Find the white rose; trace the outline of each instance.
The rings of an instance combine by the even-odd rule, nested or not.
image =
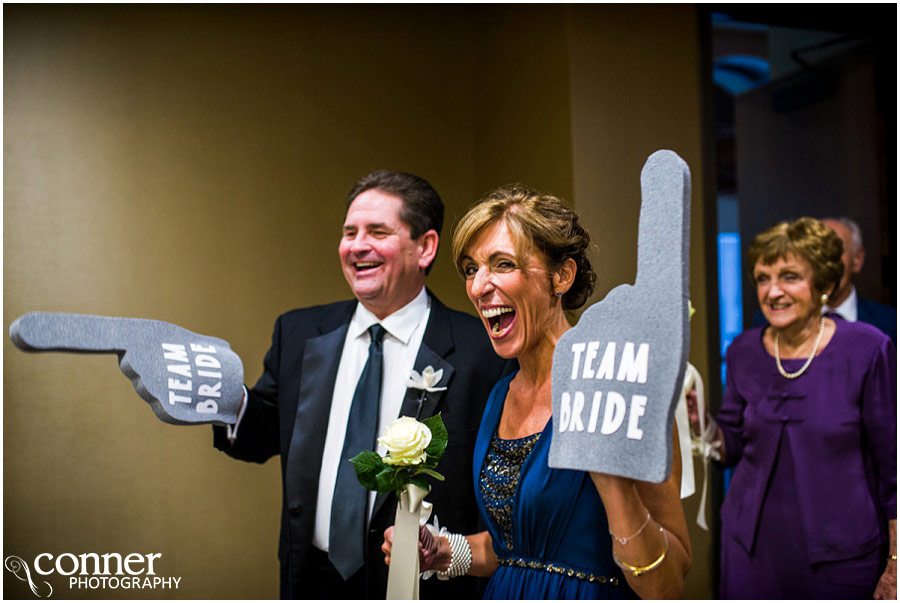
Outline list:
[[[432,438],[431,431],[427,426],[411,417],[401,417],[386,427],[382,436],[377,440],[388,449],[389,455],[384,458],[386,464],[407,466],[421,464],[426,458],[425,450],[428,446]]]

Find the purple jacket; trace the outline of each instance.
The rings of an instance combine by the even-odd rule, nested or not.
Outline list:
[[[757,524],[781,438],[787,433],[796,478],[793,484],[771,483],[770,488],[793,487],[798,499],[797,520],[802,524],[811,563],[850,558],[870,551],[887,537],[887,520],[896,518],[896,347],[882,332],[864,323],[850,323],[833,316],[837,327],[833,338],[798,379],[786,379],[778,373],[775,360],[762,345],[762,328],[751,329],[735,339],[726,352],[727,372],[726,393],[717,419],[725,435],[726,455],[724,464],[737,466],[721,512],[723,528],[749,552],[753,550]],[[806,359],[782,360],[786,372],[798,371]],[[782,546],[778,543],[758,543],[758,546]]]

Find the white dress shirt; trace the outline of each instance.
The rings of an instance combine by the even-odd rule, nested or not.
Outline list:
[[[313,545],[328,552],[332,500],[340,463],[348,461],[342,458],[346,427],[354,393],[368,357],[370,338],[367,330],[378,322],[387,330],[383,340],[383,374],[380,403],[379,423],[377,430],[378,437],[387,425],[398,417],[407,388],[406,384],[422,341],[430,313],[430,299],[424,289],[407,305],[380,321],[360,303],[353,314],[345,340],[336,378],[321,466],[313,538]],[[376,494],[369,491],[368,512],[370,517]],[[375,451],[382,455],[387,450],[379,443]]]
[[[851,290],[850,293],[843,303],[834,308],[831,307],[823,308],[823,312],[828,311],[836,312],[843,318],[849,322],[855,322],[858,320],[857,297],[855,287],[851,286]]]

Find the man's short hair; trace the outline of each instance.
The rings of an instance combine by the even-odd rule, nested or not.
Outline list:
[[[443,223],[444,206],[440,197],[433,187],[424,179],[411,174],[386,170],[378,170],[363,177],[354,185],[348,196],[346,205],[348,209],[357,196],[368,190],[374,189],[400,198],[403,203],[400,219],[410,228],[412,238],[417,238],[429,230],[434,230],[440,235]]]
[[[409,227],[412,240],[430,230],[435,230],[440,236],[444,217],[444,206],[440,197],[433,187],[424,179],[412,174],[387,170],[378,170],[363,177],[355,183],[348,196],[346,204],[347,210],[358,196],[368,190],[375,190],[398,197],[403,203],[399,218]],[[431,264],[425,270],[426,275],[430,272]]]
[[[826,217],[819,219],[822,221],[832,221],[841,223],[850,231],[852,240],[855,247],[854,251],[863,247],[863,243],[861,230],[857,223],[848,217],[842,216],[840,217]]]

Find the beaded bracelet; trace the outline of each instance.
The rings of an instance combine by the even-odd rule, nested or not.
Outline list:
[[[669,544],[667,534],[661,525],[659,529],[662,533],[664,538],[665,546],[663,553],[655,560],[646,566],[632,566],[622,561],[616,554],[613,549],[612,553],[614,561],[618,566],[624,570],[629,571],[636,577],[649,572],[659,567],[663,562],[669,550]]]
[[[446,571],[438,571],[437,574],[438,579],[445,580],[466,575],[471,567],[472,559],[471,547],[464,535],[456,533],[445,533],[444,536],[448,539],[451,549],[451,561],[450,565]]]

